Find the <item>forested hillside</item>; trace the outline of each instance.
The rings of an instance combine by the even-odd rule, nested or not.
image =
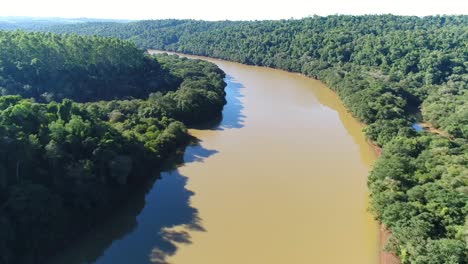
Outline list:
[[[42,102],[58,101],[67,98],[80,102],[126,98],[144,98],[151,92],[176,89],[181,82],[161,68],[157,61],[145,56],[144,52],[136,48],[133,43],[115,39],[108,39],[100,37],[65,36],[48,34],[16,32],[0,32],[0,42],[2,47],[0,51],[1,60],[0,75],[0,95],[17,94],[27,98],[31,97]]]
[[[45,263],[45,257],[93,226],[106,214],[127,198],[133,187],[155,173],[165,160],[186,144],[189,139],[185,125],[204,122],[219,116],[224,105],[224,73],[212,63],[163,55],[152,57],[139,50],[130,42],[99,37],[62,36],[48,33],[0,32],[0,146],[0,263]]]
[[[338,94],[356,118],[367,124],[366,135],[383,149],[383,154],[373,168],[368,181],[371,194],[371,208],[376,218],[390,228],[394,234],[388,249],[397,253],[403,263],[467,263],[468,160],[468,16],[405,17],[388,15],[375,16],[343,16],[313,17],[297,20],[234,22],[227,21],[211,22],[184,20],[142,21],[125,24],[95,23],[52,27],[46,30],[64,33],[94,34],[117,37],[132,40],[138,47],[168,50],[220,58],[245,63],[272,67],[301,73],[324,81]],[[444,131],[445,136],[414,131],[410,125],[417,121],[424,121]]]

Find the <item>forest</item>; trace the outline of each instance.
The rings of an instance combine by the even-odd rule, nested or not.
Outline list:
[[[371,195],[371,209],[376,219],[387,226],[393,234],[386,248],[398,255],[402,263],[428,264],[449,263],[467,263],[468,193],[468,16],[445,16],[411,17],[386,15],[347,16],[337,15],[325,17],[315,16],[297,20],[259,21],[226,21],[210,22],[190,20],[163,20],[122,23],[85,23],[77,25],[61,25],[41,29],[61,33],[75,33],[85,35],[111,36],[133,41],[138,47],[146,49],[159,49],[220,58],[247,64],[271,67],[300,73],[321,80],[337,93],[355,117],[367,125],[365,132],[368,138],[383,149],[383,153],[373,168],[368,180]],[[442,132],[437,134],[427,131],[417,132],[410,126],[416,122],[422,122]]]
[[[218,118],[225,103],[224,73],[213,64],[198,60],[192,60],[166,55],[150,56],[130,42],[109,38],[44,33],[8,32],[0,31],[0,189],[0,263],[43,263],[51,254],[91,228],[129,196],[134,188],[146,178],[155,176],[163,164],[190,141],[186,125],[200,124]]]

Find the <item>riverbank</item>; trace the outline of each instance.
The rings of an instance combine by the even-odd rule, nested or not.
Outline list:
[[[386,244],[392,235],[391,232],[384,224],[380,223],[379,226],[379,247],[380,251],[379,253],[380,257],[379,262],[381,264],[401,264],[401,263],[398,257],[393,253],[384,250]],[[367,140],[368,142],[372,147],[374,151],[378,158],[382,153],[382,148],[373,142],[369,140]]]
[[[376,157],[361,132],[362,127],[346,110],[336,96],[320,82],[292,73],[261,67],[255,67],[215,60],[226,73],[226,98],[228,102],[224,109],[221,123],[206,129],[191,129],[190,133],[200,140],[198,144],[189,146],[184,153],[184,166],[162,173],[161,178],[135,208],[143,208],[137,215],[123,212],[122,219],[137,219],[133,225],[123,229],[118,236],[101,232],[110,245],[96,245],[96,239],[83,242],[82,247],[66,254],[60,263],[83,263],[83,259],[96,264],[152,263],[156,262],[181,264],[216,263],[230,264],[287,263],[301,264],[320,263],[374,264],[379,262],[379,227],[367,210],[368,201],[366,175]],[[333,254],[339,247],[341,254]]]
[[[380,264],[399,264],[399,260],[394,254],[387,252],[383,250],[386,242],[391,235],[391,232],[385,232],[381,225],[375,227],[378,229],[378,244],[379,252],[378,252]],[[370,146],[372,150],[377,158],[381,155],[382,149],[378,145],[371,141],[367,139],[362,142]],[[301,73],[295,73],[289,72],[282,70],[278,70],[288,74],[292,74],[305,78],[312,80],[322,83],[321,81],[310,77],[305,75]],[[324,85],[319,89],[326,88],[331,94],[336,95],[332,97],[342,102],[337,93],[332,89]],[[361,128],[355,132],[360,134],[360,136],[363,136],[362,129],[366,125],[352,117],[353,121],[357,123]],[[182,56],[186,56],[199,59],[207,59],[207,57],[192,55],[182,54],[171,52],[167,52],[169,54],[176,54]],[[347,108],[343,108],[345,109],[339,111],[346,112],[346,114],[342,113],[341,115],[348,115],[352,116],[351,112]],[[167,53],[165,51],[148,50],[151,53],[160,52]],[[256,66],[247,66],[249,67],[253,67],[260,70],[264,67]],[[322,96],[322,98],[330,98],[326,96]],[[338,105],[333,104],[334,108]],[[215,59],[215,60],[223,61],[219,59]]]
[[[385,251],[384,248],[391,236],[391,232],[382,224],[380,224],[380,231],[379,229],[380,237],[380,241],[379,239],[381,249],[380,256],[380,264],[399,264],[401,263],[398,257],[394,254],[390,252]]]
[[[443,131],[440,129],[436,128],[431,124],[427,122],[421,122],[423,123],[419,123],[423,130],[428,131],[428,132],[440,135],[444,137],[450,138],[450,137],[447,132]]]

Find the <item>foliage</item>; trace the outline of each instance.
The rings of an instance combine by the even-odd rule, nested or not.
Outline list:
[[[126,41],[96,37],[61,36],[53,34],[14,32],[10,33],[0,32],[0,42],[6,45],[0,48],[1,60],[0,78],[7,94],[14,93],[20,94],[0,96],[0,263],[44,263],[45,257],[71,238],[92,227],[104,213],[124,201],[134,186],[160,167],[164,161],[178,149],[186,144],[189,138],[185,124],[193,124],[207,121],[219,115],[224,104],[224,73],[211,63],[165,55],[150,57]],[[66,98],[58,102],[45,100],[41,95],[42,90],[50,93],[53,99]],[[127,99],[107,101],[114,98]],[[78,104],[70,99],[84,102]]]
[[[298,72],[322,80],[337,92],[351,112],[361,121],[367,124],[366,135],[383,148],[383,155],[376,164],[369,178],[372,201],[372,209],[378,219],[391,228],[394,234],[390,248],[398,254],[404,263],[466,263],[466,221],[468,196],[467,185],[467,170],[468,110],[467,106],[468,60],[468,16],[405,17],[389,15],[345,16],[311,17],[298,20],[263,21],[225,21],[211,22],[187,20],[166,20],[133,22],[125,24],[107,23],[94,23],[57,26],[46,29],[55,32],[113,36],[134,41],[138,47],[168,50],[220,58],[248,64],[267,66]],[[410,125],[417,120],[420,107],[423,120],[448,133],[449,138],[424,132],[416,133]]]
[[[100,37],[82,37],[75,35],[61,35],[46,33],[27,33],[19,31],[11,32],[0,31],[0,95],[19,95],[43,102],[59,101],[65,98],[80,102],[126,98],[144,98],[151,92],[176,89],[181,81],[164,71],[158,62],[145,55],[143,51],[136,48],[133,43],[116,39],[108,39]]]
[[[464,238],[464,232],[465,218],[468,213],[467,196],[467,190],[468,176],[466,168],[468,161],[466,142],[457,143],[436,135],[427,135],[411,138],[405,137],[397,137],[386,144],[382,157],[377,162],[369,177],[369,186],[372,192],[371,199],[372,208],[380,221],[384,223],[392,230],[393,234],[391,249],[399,253],[402,258],[403,263],[462,263],[466,260]]]

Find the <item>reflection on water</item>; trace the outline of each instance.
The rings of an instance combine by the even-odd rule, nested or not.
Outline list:
[[[216,130],[220,130],[236,128],[242,128],[244,125],[244,120],[246,116],[241,112],[244,108],[241,101],[244,96],[240,90],[246,88],[240,83],[235,81],[235,79],[231,76],[227,75],[225,79],[227,86],[225,90],[226,92],[226,97],[230,102],[224,107],[222,117],[223,117],[221,125],[215,128]]]
[[[424,129],[421,124],[415,123],[413,123],[412,126],[413,129],[418,132],[424,131]]]
[[[377,225],[367,211],[367,198],[366,177],[370,166],[375,158],[361,131],[362,127],[346,110],[335,94],[319,82],[296,74],[211,59],[227,73],[227,104],[223,111],[223,117],[215,126],[189,130],[191,134],[200,140],[187,148],[183,158],[186,163],[176,169],[161,174],[161,179],[152,187],[152,181],[143,192],[148,194],[138,196],[104,226],[99,228],[79,245],[67,252],[58,263],[99,263],[103,264],[136,263],[209,264],[308,264],[312,263],[349,264],[375,264],[378,260]]]

